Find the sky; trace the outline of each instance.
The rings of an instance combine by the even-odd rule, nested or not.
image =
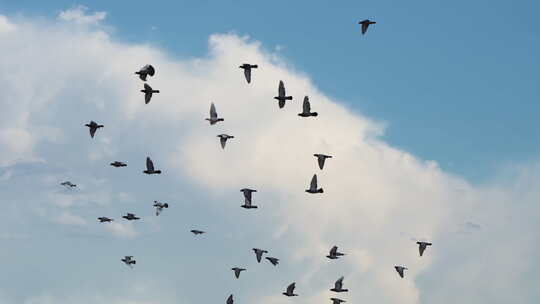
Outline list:
[[[0,182],[4,212],[0,214],[0,256],[4,262],[0,278],[0,303],[44,304],[55,303],[103,303],[126,304],[223,302],[232,292],[236,303],[330,303],[332,283],[343,275],[350,292],[341,296],[349,302],[408,303],[534,303],[539,294],[535,278],[540,227],[536,218],[540,193],[539,133],[536,129],[537,114],[538,29],[533,22],[538,3],[439,1],[404,3],[396,1],[343,2],[337,7],[330,2],[276,1],[269,3],[209,1],[132,2],[0,1],[0,80],[4,86],[0,119]],[[143,83],[133,72],[149,62],[156,67],[156,75],[147,82],[161,91],[145,106],[141,90]],[[295,99],[279,110],[274,99],[280,79]],[[269,250],[268,255],[280,258],[279,266],[255,262],[253,247]],[[241,187],[258,189],[253,198],[259,209],[243,210]],[[307,94],[318,117],[306,119],[296,116]],[[212,101],[225,121],[210,127],[205,119]],[[325,193],[314,195],[303,192],[315,172]],[[260,65],[247,85],[238,65],[247,62]],[[150,156],[163,175],[143,175],[145,157]],[[92,119],[106,126],[91,139],[84,124]],[[334,244],[348,255],[332,262],[324,257]],[[361,36],[357,22],[368,17],[378,22]],[[288,299],[280,294],[291,283],[296,281],[298,297]],[[334,155],[320,171],[313,153]],[[171,206],[156,218],[152,205],[155,199]],[[221,150],[216,134],[227,133],[236,136]],[[132,270],[119,261],[125,255],[134,255],[138,263]],[[416,240],[434,242],[419,258]],[[131,211],[143,218],[133,224],[120,216]],[[392,266],[407,265],[406,277],[401,280]],[[128,162],[126,168],[113,168],[107,164],[116,160]],[[248,268],[235,280],[231,267]],[[115,218],[113,223],[97,223],[99,215]],[[78,186],[67,190],[59,184],[68,179]],[[190,228],[209,232],[193,237]]]

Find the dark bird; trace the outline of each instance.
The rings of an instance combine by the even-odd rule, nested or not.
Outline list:
[[[98,219],[101,223],[108,222],[112,222],[113,220],[113,219],[106,217],[99,217]]]
[[[404,278],[404,271],[408,269],[407,268],[403,266],[394,266],[395,269],[398,273],[401,278]]]
[[[205,231],[203,231],[194,229],[189,232],[191,232],[196,235],[199,235],[205,233]]]
[[[286,96],[285,88],[284,85],[283,81],[280,80],[278,90],[278,96],[277,96],[273,98],[279,101],[278,106],[279,104],[279,108],[283,108],[285,105],[286,100],[291,100],[293,99],[292,96]]]
[[[361,30],[362,34],[365,34],[370,24],[375,24],[377,23],[368,19],[366,19],[364,20],[359,22],[360,25],[361,23]]]
[[[156,216],[157,216],[161,213],[164,208],[168,208],[170,206],[166,203],[161,203],[155,200],[153,205],[156,209]]]
[[[268,251],[256,248],[253,248],[254,253],[255,251],[257,262],[260,263],[261,261],[262,255],[266,253],[268,253]]]
[[[337,298],[329,298],[332,300],[332,304],[340,304],[344,302],[345,302],[347,301]]]
[[[231,269],[235,272],[234,273],[236,278],[238,279],[240,275],[241,272],[246,270],[247,269],[235,267]]]
[[[266,257],[266,258],[269,262],[275,266],[277,266],[279,263],[279,259],[272,257]]]
[[[73,188],[77,186],[77,185],[70,182],[70,181],[67,181],[63,182],[60,184],[68,188]]]
[[[118,161],[115,161],[109,164],[112,166],[115,167],[126,167],[127,165],[126,163]]]
[[[295,282],[294,282],[288,286],[285,293],[284,291],[282,294],[289,297],[294,296],[298,296],[298,294],[294,294],[295,284]]]
[[[131,268],[133,267],[132,265],[136,264],[136,260],[133,259],[133,256],[125,256],[121,261],[125,263],[125,264]]]
[[[323,189],[321,188],[318,189],[317,186],[317,177],[315,173],[314,176],[313,176],[310,184],[310,188],[306,190],[305,191],[309,193],[315,194],[316,193],[323,193]]]
[[[337,259],[341,256],[346,255],[343,253],[338,252],[338,248],[337,246],[333,246],[330,251],[329,253],[326,257],[330,259]]]
[[[234,300],[233,302],[233,296],[232,294],[227,298],[226,303],[227,304],[233,304]]]
[[[134,74],[138,74],[140,79],[144,81],[146,81],[147,77],[147,75],[152,76],[154,76],[155,72],[155,70],[153,66],[147,64]]]
[[[246,188],[244,188],[239,191],[243,192],[244,198],[244,204],[240,206],[246,209],[254,209],[259,207],[255,205],[252,205],[252,194],[253,192],[257,192],[257,190],[250,189]]]
[[[332,156],[321,154],[314,154],[315,157],[317,157],[319,168],[322,170],[324,166],[326,158],[332,158]]]
[[[147,156],[146,162],[146,166],[147,170],[144,170],[143,173],[148,174],[161,174],[161,170],[155,170],[154,167],[152,160],[148,157]]]
[[[432,244],[433,243],[418,241],[417,243],[419,246],[419,255],[422,256],[424,252],[427,247],[427,246],[431,246]]]
[[[234,136],[232,136],[225,134],[221,134],[216,136],[220,138],[220,141],[222,149],[224,149],[226,144],[227,140],[230,139],[234,138]]]
[[[135,215],[131,213],[127,213],[125,216],[121,216],[127,220],[139,220],[140,218],[135,216]]]
[[[95,133],[97,130],[97,129],[105,127],[102,125],[100,125],[93,121],[92,120],[89,124],[85,124],[85,126],[89,127],[89,130],[91,138],[94,138]]]
[[[218,118],[218,114],[217,114],[215,106],[213,102],[211,103],[210,112],[210,118],[208,118],[204,119],[210,122],[210,125],[213,125],[220,121],[224,121],[224,119],[222,118]]]
[[[145,82],[144,87],[144,89],[140,91],[144,93],[145,93],[145,104],[147,104],[150,102],[153,93],[160,93],[160,91],[159,90],[155,90],[147,84]]]
[[[343,289],[343,282],[344,278],[342,275],[335,283],[335,284],[334,288],[330,289],[330,291],[338,292],[348,292],[348,289]]]
[[[318,113],[316,112],[311,112],[310,102],[309,101],[309,97],[307,96],[304,97],[303,105],[303,109],[302,113],[299,113],[298,116],[305,117],[315,116],[314,117],[318,116]]]
[[[258,65],[253,65],[245,63],[238,67],[244,70],[244,74],[247,82],[249,84],[251,81],[251,69],[256,68],[258,68]]]

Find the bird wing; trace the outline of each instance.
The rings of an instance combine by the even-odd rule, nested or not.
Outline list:
[[[323,156],[319,156],[317,157],[318,159],[318,164],[320,169],[322,170],[324,166],[325,161],[325,157]]]
[[[243,191],[243,192],[245,199],[246,203],[251,203],[252,199],[252,191],[248,191],[250,190],[246,191]]]
[[[229,304],[233,304],[233,295],[231,294],[227,299],[226,303]]]
[[[341,290],[343,285],[343,281],[344,277],[343,276],[339,278],[335,283],[335,289],[340,290]]]
[[[292,294],[294,291],[295,287],[295,283],[290,284],[287,288],[287,293]]]
[[[333,246],[330,251],[330,255],[332,256],[336,256],[337,255],[337,251],[338,247],[337,246]]]
[[[426,247],[426,244],[424,243],[419,243],[419,252],[420,256],[422,256],[424,251],[425,251]]]
[[[227,139],[226,137],[220,137],[220,141],[222,148],[225,148],[226,143]]]
[[[244,74],[246,79],[249,84],[251,80],[251,69],[250,67],[248,68],[244,68]]]
[[[150,91],[146,91],[145,94],[145,104],[148,104],[150,101],[152,96],[152,92]]]
[[[312,178],[310,185],[310,190],[316,190],[317,188],[317,177],[315,173],[314,176]]]
[[[155,70],[153,66],[151,65],[146,65],[145,68],[146,71],[150,76],[154,76],[155,72]]]
[[[260,250],[255,250],[257,261],[260,262],[262,257],[262,253],[264,253]]]
[[[305,96],[303,103],[303,112],[306,113],[310,113],[310,106],[309,97],[307,96]]]
[[[285,89],[283,81],[280,80],[278,91],[278,96],[280,97],[284,97],[285,95]]]
[[[154,166],[152,160],[148,157],[147,156],[146,162],[146,166],[148,171],[154,171]]]
[[[90,135],[93,139],[95,134],[95,133],[97,129],[96,127],[91,126],[89,129]]]
[[[362,26],[361,28],[362,34],[365,34],[368,28],[369,24],[368,22],[364,22],[363,24],[362,22]]]
[[[211,103],[210,112],[210,118],[214,118],[213,119],[217,118],[217,114],[216,109],[214,103]]]

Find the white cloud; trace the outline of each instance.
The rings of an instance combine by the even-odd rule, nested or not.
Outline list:
[[[132,223],[110,222],[109,223],[105,223],[103,224],[106,230],[110,232],[115,236],[123,238],[131,239],[135,238],[138,234],[134,228]]]
[[[0,15],[0,34],[5,33],[11,32],[15,30],[16,28],[14,24],[10,22],[6,16]]]
[[[82,217],[72,214],[66,211],[64,211],[59,215],[54,218],[54,221],[59,224],[65,225],[76,226],[84,226],[88,223]]]
[[[88,9],[86,6],[79,5],[69,9],[59,12],[58,18],[65,21],[73,22],[77,24],[94,24],[94,25],[99,23],[106,18],[107,13],[102,11],[96,12],[89,14],[86,13]]]

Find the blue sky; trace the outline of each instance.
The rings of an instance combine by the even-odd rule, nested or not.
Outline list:
[[[368,116],[387,123],[385,138],[388,142],[423,158],[437,161],[442,168],[467,177],[473,182],[484,182],[503,167],[528,160],[535,160],[540,150],[540,140],[536,125],[536,117],[540,106],[535,101],[539,94],[536,78],[538,69],[539,33],[534,13],[539,8],[533,0],[516,3],[505,1],[426,1],[407,3],[399,1],[341,1],[339,5],[329,1],[275,1],[269,2],[235,1],[161,1],[150,6],[146,1],[114,1],[92,1],[91,9],[108,11],[107,24],[114,26],[114,37],[125,41],[151,44],[168,50],[173,56],[184,57],[204,56],[207,51],[207,37],[213,33],[235,32],[261,41],[266,48],[282,47],[280,54],[289,60],[297,69],[307,73],[324,92]],[[3,1],[1,8],[5,13],[54,17],[59,11],[77,4],[71,1]],[[356,22],[363,18],[371,18],[379,22],[365,37],[360,36]]]

